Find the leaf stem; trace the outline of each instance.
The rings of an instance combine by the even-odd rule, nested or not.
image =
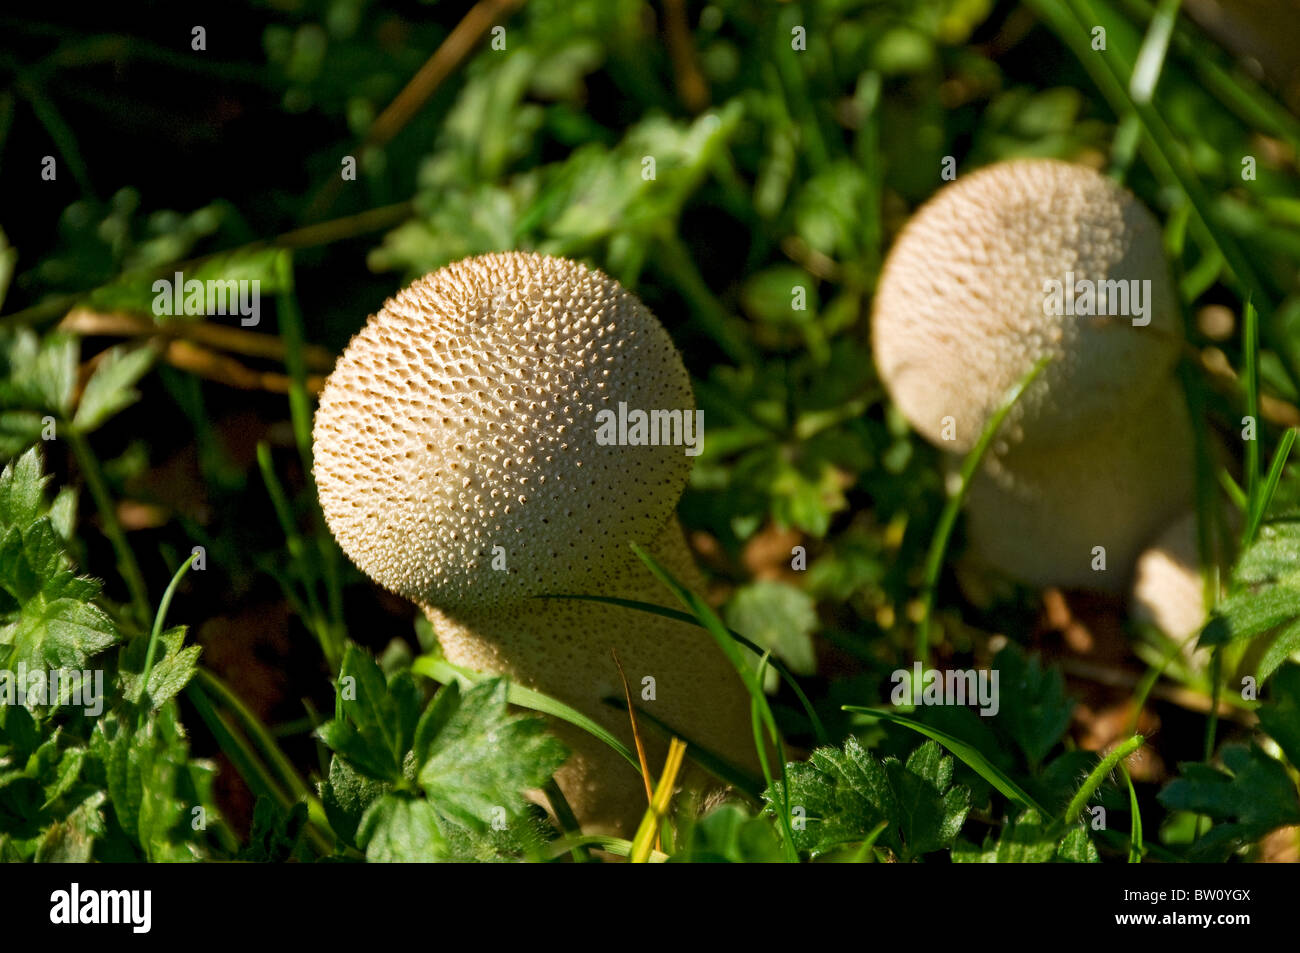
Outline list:
[[[116,505],[107,487],[98,460],[85,437],[69,422],[64,422],[63,428],[103,523],[104,532],[113,547],[117,560],[118,569],[128,590],[134,614],[141,625],[146,624],[151,612],[146,586],[140,568],[116,513]]]

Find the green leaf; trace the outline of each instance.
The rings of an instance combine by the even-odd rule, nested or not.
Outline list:
[[[281,863],[291,860],[303,860],[308,858],[304,838],[308,817],[307,804],[301,801],[294,803],[287,812],[268,797],[259,797],[255,805],[253,821],[248,843],[237,855],[238,860],[256,863]]]
[[[774,825],[767,819],[754,816],[737,804],[728,803],[719,806],[694,822],[690,828],[688,844],[670,857],[670,862],[718,863],[780,863],[785,859]]]
[[[426,800],[399,793],[385,794],[369,805],[360,821],[357,832],[357,843],[364,850],[367,860],[373,862],[426,862],[446,857],[449,846],[448,841],[441,829],[438,814],[432,804]]]
[[[772,581],[760,581],[740,587],[727,604],[724,615],[727,625],[765,650],[769,650],[787,664],[795,674],[810,675],[816,671],[816,659],[811,635],[820,627],[814,601],[800,589],[787,583]],[[775,691],[779,681],[779,672],[770,668],[765,675],[765,691]]]
[[[443,688],[438,695],[450,694],[449,711],[439,709],[438,701],[431,707],[433,727],[425,723],[421,747],[424,753],[416,773],[422,788],[441,813],[471,829],[484,829],[497,819],[515,817],[524,807],[523,790],[540,787],[567,758],[567,750],[547,732],[545,722],[538,717],[508,714],[506,706],[506,682],[496,679],[477,686],[462,697],[451,685]]]
[[[86,384],[72,423],[80,430],[87,433],[97,429],[107,420],[139,399],[140,395],[133,387],[153,364],[157,354],[149,347],[138,347],[131,349],[119,345],[106,352]]]
[[[1256,746],[1228,745],[1221,752],[1222,768],[1200,763],[1180,764],[1181,776],[1170,783],[1157,797],[1169,810],[1185,810],[1209,816],[1217,822],[1211,834],[1198,840],[1189,851],[1188,859],[1200,861],[1223,861],[1242,844],[1257,840],[1276,828],[1300,823],[1300,795],[1282,763],[1270,757]]]
[[[59,597],[48,601],[44,595],[37,595],[25,603],[12,630],[12,638],[0,637],[0,641],[11,641],[17,651],[12,661],[26,661],[29,666],[43,664],[53,667],[84,668],[88,659],[114,644],[118,639],[117,629],[111,618],[99,607],[80,598],[83,592],[70,597]]]
[[[1005,731],[1023,751],[1031,766],[1037,766],[1062,738],[1069,725],[1073,703],[1066,695],[1064,678],[1060,670],[1054,667],[1043,668],[1036,656],[1027,659],[1018,647],[1009,644],[994,658],[991,668],[999,672],[998,688],[1000,707],[995,723],[997,728]]]
[[[376,781],[358,772],[343,757],[335,756],[331,758],[328,777],[321,785],[321,799],[332,830],[349,845],[358,846],[356,839],[359,824],[367,808],[376,800],[391,791],[391,785]]]
[[[102,834],[102,820],[99,814],[98,807],[104,799],[102,793],[96,793],[61,820],[54,821],[41,836],[34,859],[38,863],[87,863],[92,860],[96,837]]]
[[[1007,821],[995,840],[992,834],[986,835],[982,847],[977,848],[966,842],[959,842],[953,846],[952,861],[962,863],[1044,863],[1053,860],[1061,844],[1050,829],[1051,823],[1035,810],[1027,808],[1015,818]]]
[[[1254,637],[1268,632],[1300,615],[1300,590],[1285,584],[1273,588],[1232,596],[1222,602],[1200,636],[1199,645],[1212,646]]]
[[[18,400],[23,401],[29,409],[50,411],[62,417],[69,415],[75,387],[80,345],[75,337],[56,332],[42,338],[28,360],[20,358],[16,347],[13,355],[14,367],[10,383]]]
[[[350,761],[354,767],[375,780],[395,783],[404,780],[404,760],[413,743],[420,710],[419,691],[409,671],[398,673],[391,681],[386,679],[376,660],[350,642],[345,651],[337,688],[339,710],[342,716],[322,726],[318,733],[330,748]]]
[[[952,844],[970,807],[970,793],[964,786],[952,784],[952,761],[934,741],[927,741],[912,753],[905,765],[890,757],[880,763],[851,736],[840,749],[816,748],[808,762],[786,765],[793,834],[797,849],[818,855],[840,844],[860,842],[882,821],[887,825],[881,839],[906,861]],[[775,782],[763,795],[768,811],[775,814],[786,801],[781,782]]]
[[[927,741],[910,755],[905,766],[893,759],[886,759],[885,766],[895,791],[900,811],[899,826],[903,860],[910,860],[923,854],[950,846],[959,832],[970,808],[970,790],[963,785],[953,785],[953,761],[935,741]]]
[[[0,474],[0,527],[17,527],[21,529],[34,522],[42,513],[43,488],[48,478],[43,476],[40,455],[36,448],[32,448],[15,461],[6,466]]]
[[[49,601],[39,595],[24,604],[16,622],[6,630],[0,628],[0,644],[11,643],[15,649],[9,663],[14,666],[23,661],[30,668],[57,668],[84,669],[89,658],[108,648],[118,640],[117,629],[110,617],[95,604],[72,598],[60,598]]]
[[[1300,652],[1300,618],[1291,622],[1279,633],[1260,658],[1257,668],[1258,679],[1261,683],[1267,680],[1286,662]]]
[[[1278,672],[1271,685],[1272,698],[1258,709],[1257,714],[1261,729],[1275,740],[1293,767],[1300,768],[1300,665],[1288,664]]]
[[[907,727],[940,743],[1003,795],[1025,807],[1041,809],[1039,804],[1004,771],[974,746],[947,732],[930,725],[889,710],[846,705],[844,710],[868,715]]]
[[[149,862],[171,862],[196,859],[192,844],[194,808],[202,807],[209,812],[212,769],[208,764],[188,761],[188,748],[174,702],[156,711],[139,730],[134,730],[131,721],[111,714],[97,721],[90,748],[104,768],[110,802],[120,828]]]
[[[1096,863],[1101,860],[1085,826],[1077,825],[1070,828],[1063,839],[1057,852],[1057,860],[1065,862],[1078,863]]]
[[[156,709],[178,694],[195,675],[201,649],[198,645],[184,646],[186,626],[175,626],[160,634],[162,655],[154,660],[147,691],[149,708]],[[133,640],[123,651],[119,663],[119,674],[123,696],[137,703],[142,701],[142,674],[149,641],[142,638]]]

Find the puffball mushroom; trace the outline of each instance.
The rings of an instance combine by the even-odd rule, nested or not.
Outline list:
[[[1192,499],[1194,488],[1191,424],[1180,392],[1169,385],[1144,406],[1117,417],[1111,430],[1097,430],[1072,443],[1038,450],[1022,444],[990,458],[973,479],[967,497],[968,535],[973,553],[988,564],[1031,585],[1084,588],[1115,593],[1124,592],[1143,546]]]
[[[1052,360],[1012,408],[970,490],[968,527],[973,549],[991,563],[1027,583],[1123,589],[1141,544],[1191,500],[1191,432],[1172,373],[1181,341],[1179,311],[1156,220],[1131,194],[1092,169],[1052,159],[1006,161],[960,177],[918,210],[899,236],[883,267],[873,309],[873,348],[877,368],[896,405],[913,426],[936,445],[959,455],[972,449],[1008,391],[1044,356]],[[1094,550],[1105,546],[1106,572],[1094,571]]]
[[[1188,511],[1165,528],[1138,558],[1130,597],[1131,613],[1135,619],[1153,625],[1175,641],[1183,645],[1183,657],[1195,667],[1203,668],[1210,654],[1207,649],[1198,649],[1191,637],[1204,628],[1207,618],[1197,539],[1198,518],[1196,511]]]
[[[627,714],[601,702],[624,693],[610,650],[616,649],[639,705],[683,734],[744,768],[755,765],[748,696],[727,659],[702,629],[641,612],[589,602],[534,597],[588,593],[670,605],[670,596],[631,551],[629,542],[639,542],[689,587],[700,583],[674,514],[693,459],[680,444],[623,445],[600,438],[602,411],[695,411],[689,377],[669,336],[651,312],[615,281],[576,262],[534,254],[502,253],[467,259],[429,274],[395,295],[352,340],[324,385],[314,425],[315,479],[328,526],[348,556],[375,581],[424,608],[450,662],[497,674],[565,701],[631,744]],[[574,753],[556,778],[586,830],[628,835],[646,808],[644,785],[637,772],[598,739],[557,721],[553,728]],[[661,763],[666,746],[643,725],[652,765]]]

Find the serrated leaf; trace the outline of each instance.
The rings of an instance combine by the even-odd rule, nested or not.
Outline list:
[[[194,676],[201,651],[200,646],[184,646],[186,627],[177,625],[160,634],[161,653],[155,657],[147,692],[149,709],[156,709],[178,694]],[[135,639],[124,650],[119,661],[119,675],[123,696],[137,703],[141,702],[142,684],[141,678],[148,647],[148,639]]]
[[[1026,658],[1019,648],[1010,644],[994,658],[991,668],[999,672],[999,711],[994,724],[997,729],[1005,731],[1022,750],[1031,766],[1037,766],[1061,739],[1069,725],[1073,704],[1066,694],[1063,675],[1058,668],[1042,667],[1037,657]]]
[[[370,804],[390,791],[391,785],[376,781],[363,775],[354,769],[341,757],[336,756],[331,758],[328,777],[321,785],[321,799],[332,830],[349,845],[358,846],[356,839],[358,827],[363,815]]]
[[[970,809],[970,791],[965,786],[952,784],[953,759],[945,754],[937,742],[927,741],[910,755],[905,766],[893,759],[887,759],[885,765],[895,791],[900,811],[898,826],[901,837],[901,858],[908,860],[951,845],[961,828]]]
[[[83,432],[93,431],[110,418],[139,399],[139,394],[133,387],[151,367],[157,355],[150,347],[137,347],[132,349],[119,345],[106,352],[86,384],[73,420],[74,425]]]
[[[1223,768],[1201,763],[1180,764],[1181,776],[1170,783],[1157,797],[1169,810],[1183,810],[1209,815],[1223,828],[1212,838],[1199,839],[1188,854],[1190,860],[1226,860],[1237,844],[1259,839],[1275,828],[1300,823],[1300,795],[1282,763],[1270,757],[1256,746],[1228,745],[1221,752]]]
[[[65,418],[70,411],[75,386],[80,345],[75,337],[56,332],[48,335],[42,340],[34,361],[16,368],[12,381],[22,395],[35,405],[34,409],[50,410]]]
[[[92,603],[69,598],[59,598],[49,601],[39,595],[24,604],[9,640],[15,649],[9,664],[27,663],[28,668],[52,668],[85,669],[89,658],[112,646],[119,638],[116,626],[104,611]]]
[[[404,757],[411,748],[420,711],[419,693],[410,672],[401,672],[388,681],[376,661],[368,654],[349,642],[340,671],[338,688],[342,718],[331,721],[319,729],[319,734],[329,747],[349,760],[355,767],[376,780],[396,783],[404,779]]]
[[[32,447],[17,460],[10,463],[0,473],[0,527],[27,527],[41,515],[43,487],[49,479],[43,475],[39,451]]]
[[[1293,767],[1300,768],[1300,665],[1289,664],[1279,670],[1271,685],[1272,696],[1268,702],[1260,707],[1257,712],[1261,729],[1275,740]]]
[[[191,809],[209,803],[205,791],[199,789],[200,782],[207,782],[210,772],[205,765],[188,762],[188,749],[174,703],[154,712],[139,730],[112,714],[97,722],[90,749],[104,767],[110,801],[121,829],[149,862],[193,860],[188,842],[191,829],[188,823]]]
[[[1074,863],[1096,863],[1101,860],[1085,827],[1081,825],[1076,825],[1067,832],[1061,843],[1056,856],[1059,861]]]
[[[357,843],[365,852],[367,860],[373,862],[428,862],[446,857],[449,847],[447,839],[442,832],[437,812],[429,801],[404,794],[394,793],[382,796],[367,808],[358,826]]]
[[[950,844],[963,823],[970,804],[970,792],[964,786],[951,784],[953,764],[935,741],[926,741],[910,756],[906,766],[891,757],[880,763],[851,736],[840,749],[816,748],[808,762],[787,764],[789,799],[795,847],[818,855],[837,845],[862,841],[882,820],[887,825],[881,840],[906,860]],[[777,782],[763,794],[770,813],[786,809],[782,782]]]
[[[524,805],[522,791],[542,786],[567,758],[567,749],[547,732],[545,720],[532,716],[508,714],[506,706],[506,683],[498,678],[482,683],[463,695],[453,695],[455,707],[445,718],[435,737],[428,741],[424,760],[418,764],[418,779],[425,792],[441,813],[470,829],[483,830],[503,813],[506,818],[516,817]]]
[[[1050,831],[1051,823],[1034,809],[1027,809],[1017,817],[1007,822],[995,840],[991,834],[987,835],[981,848],[976,848],[968,843],[960,842],[953,846],[952,861],[963,863],[1043,863],[1051,861],[1056,855],[1059,843]]]
[[[308,814],[306,802],[295,802],[288,811],[283,810],[268,797],[258,797],[254,810],[254,816],[248,842],[237,856],[238,860],[255,863],[280,863],[303,858],[303,839],[306,829]]]
[[[1261,635],[1300,615],[1300,589],[1281,585],[1271,588],[1232,596],[1222,602],[1200,636],[1199,645],[1210,646],[1228,643]]]

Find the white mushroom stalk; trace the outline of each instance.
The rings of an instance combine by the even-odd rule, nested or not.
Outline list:
[[[959,455],[972,449],[1005,393],[1044,355],[1052,360],[1014,406],[971,489],[968,526],[972,549],[990,564],[1028,583],[1124,591],[1142,543],[1191,503],[1192,444],[1190,424],[1172,373],[1182,338],[1179,311],[1156,220],[1132,195],[1090,168],[1053,160],[1014,160],[961,176],[922,207],[903,230],[885,262],[874,303],[873,345],[877,368],[895,403],[916,429],[941,448]]]
[[[616,650],[633,689],[633,702],[699,744],[748,769],[755,764],[747,695],[737,674],[704,631],[686,624],[623,608],[535,596],[588,593],[669,605],[671,597],[632,553],[629,542],[641,543],[688,586],[700,583],[673,513],[693,462],[684,426],[695,419],[691,383],[675,347],[655,316],[615,281],[576,262],[530,254],[504,253],[463,260],[424,277],[392,298],[351,341],[324,387],[315,421],[315,476],[327,524],[348,556],[375,581],[424,608],[450,661],[510,678],[569,703],[631,744],[627,715],[601,702],[624,693],[610,650]],[[644,783],[625,761],[592,736],[557,722],[554,728],[575,753],[557,778],[585,829],[628,835],[645,809]],[[656,439],[610,440],[610,414],[658,413]],[[653,767],[667,747],[643,727]]]

